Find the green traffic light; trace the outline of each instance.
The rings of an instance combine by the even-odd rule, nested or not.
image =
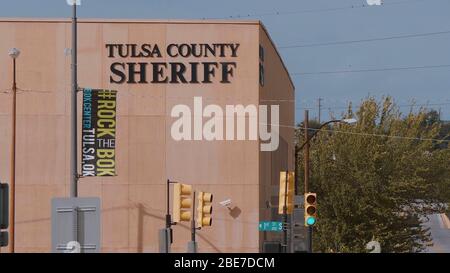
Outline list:
[[[315,224],[316,222],[316,221],[315,217],[308,217],[306,222],[308,226],[311,226]]]

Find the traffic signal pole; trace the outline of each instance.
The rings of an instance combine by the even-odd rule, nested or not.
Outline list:
[[[167,200],[166,207],[166,228],[170,228],[172,223],[171,221],[170,208],[170,181],[168,178],[167,182],[166,193],[166,202]]]
[[[195,192],[194,190],[193,195],[192,209],[191,228],[191,240],[192,241],[188,242],[188,253],[197,253],[198,250],[198,246],[196,240],[196,231],[197,229],[195,223]]]
[[[159,252],[162,253],[170,253],[170,245],[172,244],[173,240],[173,235],[171,227],[173,225],[170,213],[170,184],[175,182],[172,182],[168,179],[167,181],[166,194],[167,207],[165,228],[159,230]]]
[[[195,242],[196,238],[196,234],[195,219],[195,190],[193,193],[192,214],[191,225],[191,241]]]
[[[309,181],[309,167],[310,153],[309,132],[309,111],[305,109],[304,118],[304,131],[306,142],[305,141],[306,144],[304,148],[304,191],[305,195],[304,195],[306,198],[306,195],[309,191],[308,187]],[[312,253],[312,235],[313,233],[312,226],[308,226],[308,234],[307,238],[308,242],[307,241],[308,251],[310,253]]]

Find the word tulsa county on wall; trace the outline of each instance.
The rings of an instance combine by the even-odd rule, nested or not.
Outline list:
[[[209,84],[215,82],[219,82],[224,84],[229,83],[234,76],[238,64],[234,61],[229,61],[238,57],[238,51],[240,44],[232,43],[196,44],[184,44],[169,44],[163,52],[158,45],[144,44],[140,45],[134,44],[106,44],[108,58],[121,58],[127,60],[113,62],[110,67],[110,83],[121,84],[150,84]],[[177,60],[172,62],[153,61],[149,62],[140,60],[136,62],[128,61],[131,59],[158,59],[165,58]],[[224,60],[217,61],[219,58]],[[179,60],[187,60],[182,62]]]

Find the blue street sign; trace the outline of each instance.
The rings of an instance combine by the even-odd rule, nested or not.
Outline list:
[[[282,222],[266,221],[261,221],[259,224],[259,231],[266,231],[279,232],[283,231],[283,226]]]

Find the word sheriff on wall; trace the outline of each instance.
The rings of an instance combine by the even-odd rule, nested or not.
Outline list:
[[[166,45],[163,49],[157,44],[106,44],[106,50],[109,58],[115,59],[110,68],[110,83],[121,84],[201,84],[219,83],[226,84],[231,82],[237,69],[237,64],[238,52],[240,44],[236,43],[215,43],[211,44],[203,43],[174,43]]]

